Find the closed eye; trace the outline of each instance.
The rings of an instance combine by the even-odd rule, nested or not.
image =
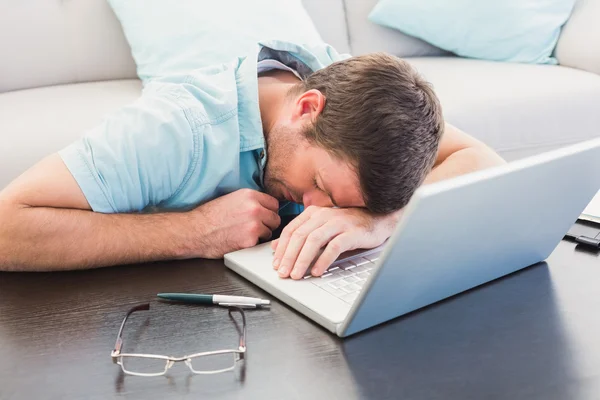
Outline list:
[[[339,208],[339,207],[336,202],[335,202],[331,193],[319,187],[316,177],[313,177],[313,184],[316,189],[326,194],[329,198],[331,202],[334,206]]]
[[[313,186],[317,189],[321,191],[323,191],[318,185],[316,178],[317,177],[313,177]]]

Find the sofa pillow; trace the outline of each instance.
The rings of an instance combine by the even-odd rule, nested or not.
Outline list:
[[[555,64],[557,60],[552,57],[562,26],[568,19],[576,0],[451,0],[380,0],[370,13],[369,18],[372,22],[395,29],[424,40],[438,47],[455,53],[460,56],[498,61],[547,64]]]
[[[184,72],[193,69],[230,61],[236,57],[247,55],[260,40],[279,39],[304,44],[321,43],[322,39],[300,0],[179,0],[175,1],[159,0],[108,0],[122,26],[136,63],[138,76],[145,82],[155,77]]]

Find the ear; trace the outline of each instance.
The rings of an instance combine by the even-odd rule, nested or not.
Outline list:
[[[292,118],[293,120],[297,120],[301,122],[314,122],[325,106],[326,98],[319,90],[312,89],[303,93],[295,100]]]

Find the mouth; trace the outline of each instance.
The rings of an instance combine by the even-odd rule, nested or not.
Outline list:
[[[286,187],[283,188],[283,193],[286,200],[289,201],[296,203],[299,203],[294,198]]]
[[[284,196],[287,201],[292,201],[293,203],[293,199],[291,195],[288,190],[284,188],[284,191],[283,189]]]

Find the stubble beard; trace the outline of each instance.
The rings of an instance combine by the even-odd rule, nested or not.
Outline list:
[[[286,160],[293,154],[295,146],[287,133],[281,128],[276,126],[271,131],[267,145],[267,160],[265,165],[264,182],[264,191],[268,194],[276,198],[281,201],[286,201],[284,190],[290,190],[285,183],[284,177],[286,169]]]

